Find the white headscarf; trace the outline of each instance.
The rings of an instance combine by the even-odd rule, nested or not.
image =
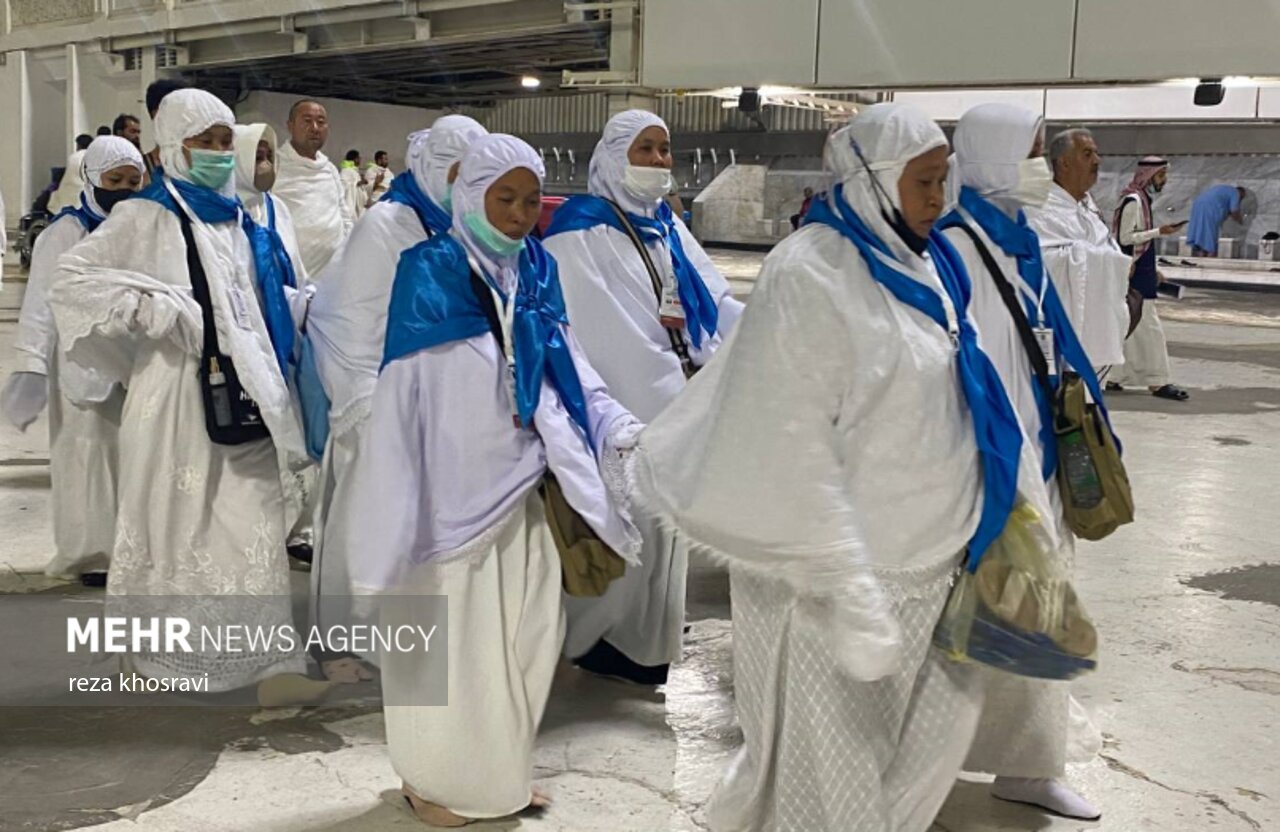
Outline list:
[[[81,165],[81,174],[83,182],[82,194],[86,203],[92,211],[100,217],[106,217],[106,212],[99,206],[94,193],[94,187],[103,187],[102,176],[109,171],[125,166],[131,166],[141,173],[145,173],[145,165],[140,151],[130,142],[122,137],[112,136],[100,136],[95,139],[85,153]]]
[[[183,153],[183,140],[197,136],[218,124],[232,129],[235,124],[234,114],[221,100],[206,91],[188,88],[171,92],[163,99],[155,119],[156,138],[161,152],[161,161],[167,175],[175,179],[190,182],[190,166]],[[230,198],[235,192],[235,177],[229,179],[222,193]]]
[[[439,206],[445,207],[449,198],[450,187],[448,179],[450,169],[476,140],[489,134],[486,128],[473,119],[466,116],[454,114],[444,116],[436,120],[429,129],[410,134],[406,162],[406,166],[413,175],[419,188]]]
[[[236,155],[235,185],[237,194],[245,205],[251,205],[261,200],[261,193],[254,184],[257,165],[257,145],[264,140],[268,142],[274,159],[278,149],[278,137],[273,128],[263,123],[254,123],[247,125],[234,125],[234,148]]]
[[[522,139],[505,134],[488,134],[475,141],[462,157],[458,175],[453,187],[453,224],[451,232],[499,285],[508,287],[515,274],[518,255],[498,258],[474,238],[465,221],[467,213],[485,213],[485,194],[498,179],[514,169],[525,168],[534,173],[540,184],[545,181],[545,168],[538,153]]]
[[[953,137],[954,161],[950,176],[958,185],[968,186],[984,197],[998,201],[1009,196],[1019,183],[1018,165],[1027,158],[1043,127],[1043,117],[1026,108],[1002,103],[987,103],[969,109],[959,121]]]
[[[877,234],[904,263],[914,256],[881,212],[901,207],[898,184],[907,164],[913,159],[939,147],[947,147],[947,140],[941,128],[923,112],[908,105],[893,102],[872,105],[864,109],[847,125],[834,133],[828,140],[824,162],[843,185],[846,200],[863,221]],[[883,192],[872,183],[868,167],[878,180]],[[892,206],[883,205],[886,194]],[[855,144],[861,150],[862,160],[855,150]]]
[[[610,199],[618,204],[627,212],[648,217],[654,216],[661,200],[646,202],[636,198],[623,186],[624,176],[629,163],[628,153],[640,133],[652,126],[660,127],[669,134],[669,130],[664,120],[649,111],[634,109],[617,114],[608,121],[590,159],[588,186],[589,193]]]

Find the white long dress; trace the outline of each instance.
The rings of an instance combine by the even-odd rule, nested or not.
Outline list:
[[[404,204],[382,201],[371,207],[355,226],[341,255],[330,263],[320,280],[308,317],[308,336],[315,350],[318,371],[331,402],[331,430],[319,479],[312,578],[314,595],[334,599],[350,594],[349,558],[360,550],[349,552],[343,547],[354,519],[356,487],[350,474],[358,461],[383,353],[389,300],[401,252],[428,238],[415,211]],[[341,601],[331,600],[324,605],[339,614]]]
[[[193,223],[193,231],[209,283],[221,350],[231,355],[246,391],[256,400],[273,438],[236,446],[215,445],[208,439],[198,373],[203,327],[200,310],[191,294],[183,237],[177,217],[156,202],[136,199],[118,205],[100,229],[61,258],[49,300],[68,359],[126,384],[128,391],[120,431],[119,513],[108,590],[110,596],[171,596],[171,612],[185,615],[195,627],[246,623],[225,596],[268,596],[255,606],[256,623],[283,625],[291,622],[284,500],[278,454],[304,454],[298,419],[259,311],[252,256],[239,225]],[[252,650],[241,653],[146,654],[134,659],[134,668],[145,675],[199,679],[207,672],[211,691],[231,690],[282,672],[301,672],[306,668],[301,652]]]
[[[652,421],[683,389],[687,381],[658,313],[659,305],[648,271],[627,235],[602,225],[553,235],[544,244],[558,262],[566,305],[576,333],[592,364],[606,382],[612,395],[643,422]],[[629,569],[600,599],[565,598],[568,625],[564,653],[571,658],[579,658],[603,639],[632,660],[647,667],[671,663],[679,658],[683,633],[688,551],[680,536],[663,527],[657,516],[635,518],[645,541],[639,569]],[[716,334],[694,349],[686,329],[685,338],[695,365],[704,365],[728,337],[744,306],[730,295],[729,285],[679,219],[675,221],[686,252],[706,284],[720,312]],[[670,256],[661,241],[648,244],[651,258],[668,285],[674,285]]]
[[[983,714],[965,769],[1022,778],[1056,778],[1064,773],[1066,762],[1087,762],[1096,752],[1100,738],[1083,708],[1070,695],[1070,683],[1042,681],[983,668],[988,686]],[[966,265],[972,287],[971,315],[978,327],[980,343],[998,372],[1030,443],[1034,472],[1043,471],[1042,417],[1036,404],[1030,361],[1009,313],[970,237],[958,228],[944,232]],[[1056,550],[1059,568],[1070,576],[1074,566],[1074,537],[1065,523],[1059,486],[1053,477],[1038,487],[1020,472],[1023,494],[1050,523],[1060,544]],[[970,222],[1003,274],[1018,291],[1020,298],[1036,301],[1036,296],[1018,274],[1016,259],[1005,254],[975,222]]]
[[[346,189],[337,169],[323,153],[318,152],[314,160],[300,155],[288,141],[278,148],[277,177],[271,193],[289,207],[306,271],[314,279],[341,249],[354,223],[353,207],[347,204]]]
[[[56,554],[45,569],[52,576],[70,576],[107,567],[115,538],[116,486],[119,458],[118,436],[124,393],[119,384],[112,384],[95,373],[64,361],[47,297],[59,257],[86,237],[88,232],[74,216],[65,216],[48,227],[38,238],[33,251],[30,274],[20,316],[16,344],[21,360],[17,370],[43,374],[48,379],[51,503]]]
[[[554,472],[569,502],[611,548],[634,562],[640,536],[613,498],[625,489],[622,471],[597,462],[552,387],[544,381],[532,431],[514,429],[504,379],[505,359],[493,336],[486,334],[415,352],[387,364],[377,382],[363,451],[353,470],[358,508],[343,545],[370,553],[351,564],[353,584],[361,591],[448,596],[449,706],[437,707],[389,704],[413,692],[438,667],[421,654],[391,653],[381,657],[389,748],[395,770],[419,796],[469,818],[499,817],[524,809],[531,797],[532,750],[564,634],[559,561],[536,490],[548,469]],[[639,423],[610,397],[566,328],[602,460],[638,432]]]
[[[640,501],[663,514],[697,545],[730,564],[734,602],[736,696],[745,743],[714,796],[708,815],[716,832],[827,830],[846,832],[925,832],[948,793],[970,743],[981,706],[981,686],[969,667],[950,664],[928,646],[955,567],[980,517],[981,465],[948,334],[927,316],[898,301],[871,278],[856,249],[828,226],[808,226],[779,245],[768,257],[748,306],[727,348],[642,435],[635,465]],[[941,283],[927,258],[908,257],[911,275],[942,295]]]
[[[1085,351],[1096,368],[1124,364],[1124,342],[1129,320],[1126,298],[1131,259],[1118,248],[1091,197],[1078,201],[1055,183],[1043,208],[1026,210],[1028,221],[1039,237],[1044,265],[1054,282],[1064,306]]]

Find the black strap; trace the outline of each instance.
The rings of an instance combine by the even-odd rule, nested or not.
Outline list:
[[[1019,300],[1015,289],[1005,277],[988,249],[976,232],[963,222],[955,226],[969,236],[983,261],[995,284],[999,293],[1013,320],[1038,381],[1049,400],[1053,401],[1055,395],[1050,381],[1047,362]],[[1047,275],[1043,279],[1049,279]]]
[[[203,321],[204,356],[220,355],[211,297],[206,274],[201,261],[193,233],[191,221],[184,210],[179,208],[177,212],[186,247],[187,265],[194,298],[201,308]]]
[[[605,202],[613,209],[624,230],[639,254],[651,279],[651,283],[660,310],[662,305],[663,285],[662,280],[652,260],[650,253],[622,208],[610,199],[604,198]],[[692,376],[698,368],[693,364],[682,330],[663,326],[668,334],[673,350],[680,361],[686,377]]]

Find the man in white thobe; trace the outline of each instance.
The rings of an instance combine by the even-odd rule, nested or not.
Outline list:
[[[364,172],[364,183],[368,191],[368,198],[370,206],[378,201],[389,189],[395,176],[389,167],[389,155],[385,150],[380,150],[375,153],[374,161],[368,165]]]
[[[1124,339],[1128,330],[1129,314],[1126,299],[1131,262],[1115,241],[1088,191],[1096,184],[1100,160],[1096,143],[1088,129],[1077,128],[1057,134],[1049,143],[1049,157],[1055,181],[1044,207],[1027,210],[1028,221],[1040,240],[1043,260],[1083,345],[1095,368],[1111,368],[1124,363]]]
[[[573,198],[560,208],[545,238],[547,250],[557,259],[569,314],[584,349],[618,401],[646,422],[656,417],[686,386],[686,365],[690,372],[708,362],[738,321],[743,305],[731,296],[728,284],[678,217],[662,201],[672,186],[670,137],[665,123],[651,112],[630,109],[610,119],[590,161],[589,196]],[[682,642],[688,560],[687,546],[654,516],[639,521],[645,541],[641,568],[629,570],[600,599],[565,598],[568,623],[564,654],[585,669],[647,685],[665,684],[669,665],[679,658]],[[643,256],[606,200],[619,207],[646,250]],[[687,308],[678,302],[683,294],[690,302]]]
[[[329,134],[328,116],[324,106],[312,100],[300,100],[292,106],[288,121],[290,140],[279,150],[278,169],[273,194],[290,208],[306,272],[316,279],[345,242],[355,220],[354,206],[350,204],[339,172],[322,151]]]

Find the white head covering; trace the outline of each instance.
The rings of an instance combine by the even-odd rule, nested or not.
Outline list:
[[[84,185],[82,191],[85,201],[91,210],[100,217],[105,217],[106,213],[99,205],[93,192],[94,186],[103,187],[101,176],[107,172],[123,166],[132,166],[140,173],[145,173],[145,165],[140,151],[130,142],[122,137],[112,136],[100,136],[95,139],[85,153],[81,165],[81,174]]]
[[[941,128],[923,112],[908,105],[893,102],[872,105],[862,110],[849,124],[832,134],[827,143],[825,163],[843,185],[846,200],[863,221],[905,262],[913,255],[882,214],[885,194],[894,208],[900,208],[899,181],[907,164],[913,159],[939,147],[947,147],[947,140]],[[883,189],[883,193],[872,184],[868,167]],[[862,152],[860,160],[855,144]]]
[[[959,121],[953,137],[954,163],[950,177],[958,184],[972,188],[984,197],[998,200],[1009,195],[1017,187],[1019,163],[1027,159],[1037,137],[1043,128],[1043,117],[1026,108],[1002,103],[987,103],[969,109]]]
[[[629,213],[651,217],[655,214],[661,200],[647,202],[637,199],[622,184],[628,163],[628,152],[641,132],[652,126],[660,127],[669,134],[669,130],[664,120],[649,111],[634,109],[617,114],[608,121],[590,160],[588,186],[589,193],[613,200]]]
[[[278,149],[278,136],[272,127],[263,123],[254,123],[247,125],[234,125],[234,148],[236,155],[236,164],[235,177],[237,194],[247,206],[261,200],[261,193],[254,184],[257,162],[256,158],[258,144],[264,140],[268,142],[274,157]]]
[[[481,137],[488,135],[487,129],[473,119],[463,115],[451,114],[437,119],[429,129],[410,134],[406,162],[406,166],[413,175],[419,188],[431,198],[437,205],[444,206],[449,194],[448,174],[452,165],[460,160],[471,144]]]
[[[491,186],[506,173],[518,168],[526,168],[535,174],[541,184],[545,179],[545,168],[538,153],[521,139],[505,134],[488,134],[477,139],[463,155],[457,178],[453,187],[453,224],[451,232],[490,275],[496,281],[505,288],[515,272],[518,255],[499,259],[475,240],[465,221],[466,214],[473,213],[484,214],[485,195]]]
[[[165,96],[155,117],[155,129],[163,166],[167,175],[177,180],[190,181],[190,167],[182,151],[184,140],[197,136],[214,126],[221,125],[231,128],[235,126],[235,117],[231,110],[215,96],[203,90],[188,88],[174,91]],[[235,183],[233,176],[228,182],[222,193],[226,196],[234,195]]]

